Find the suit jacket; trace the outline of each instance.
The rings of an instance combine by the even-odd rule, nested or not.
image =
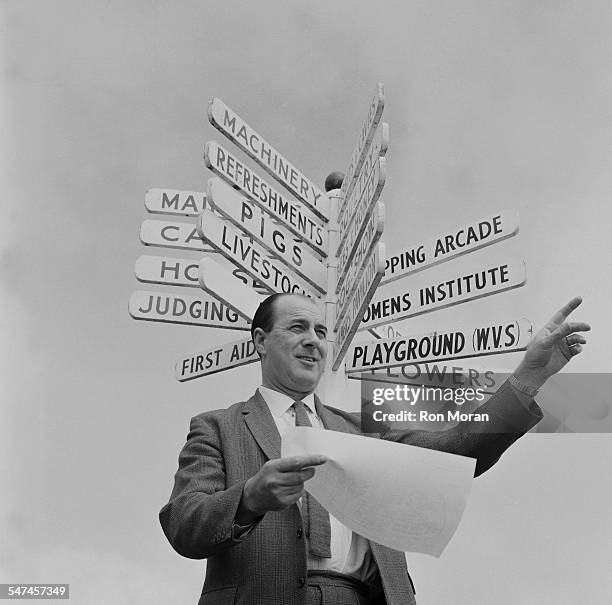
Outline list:
[[[199,605],[223,605],[236,603],[258,605],[303,605],[306,597],[306,548],[299,508],[293,505],[282,511],[268,512],[244,540],[233,540],[231,529],[246,480],[255,474],[267,460],[280,457],[280,437],[269,409],[258,391],[248,401],[235,404],[228,408],[204,413],[192,418],[187,441],[179,456],[179,467],[169,502],[160,510],[160,521],[166,536],[175,550],[183,556],[196,559],[207,558],[206,576]],[[477,458],[476,474],[482,473],[494,463],[508,446],[542,418],[541,412],[537,406],[527,411],[516,399],[506,383],[479,411],[490,413],[495,426],[494,433],[489,425],[486,433],[476,424],[461,423],[458,427],[441,433],[422,431],[387,431],[379,436],[385,439],[470,456]],[[378,567],[387,605],[415,605],[414,590],[406,565],[404,553],[371,542],[371,550]],[[361,433],[359,415],[325,406],[315,397],[318,414],[327,429],[352,433]]]

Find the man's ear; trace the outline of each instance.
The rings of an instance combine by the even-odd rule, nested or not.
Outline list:
[[[254,330],[253,337],[253,341],[257,352],[261,359],[265,354],[265,349],[266,333],[263,329],[258,327]]]

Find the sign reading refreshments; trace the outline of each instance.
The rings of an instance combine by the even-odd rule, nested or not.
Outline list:
[[[513,321],[490,324],[481,324],[467,328],[422,334],[393,340],[383,340],[353,345],[347,354],[346,372],[358,372],[404,365],[414,363],[421,363],[505,353],[525,350],[531,339],[532,331],[531,325],[525,318]]]
[[[325,221],[329,220],[329,199],[317,186],[266,141],[218,98],[214,98],[209,102],[208,113],[209,121],[274,178],[311,209],[318,216]]]
[[[207,167],[232,186],[238,189],[245,195],[273,217],[281,221],[286,228],[300,238],[317,252],[325,256],[328,254],[328,233],[322,220],[301,204],[288,198],[265,182],[224,148],[214,141],[210,141],[205,145],[204,157]]]
[[[380,285],[383,285],[425,269],[442,263],[457,257],[474,251],[516,235],[519,229],[519,217],[516,209],[497,213],[449,231],[437,237],[409,247],[388,257],[385,275]]]
[[[459,274],[445,281],[427,285],[414,290],[407,290],[394,296],[374,298],[365,311],[360,329],[365,329],[448,307],[523,286],[526,282],[525,261],[514,261],[497,265],[493,265],[477,272]]]

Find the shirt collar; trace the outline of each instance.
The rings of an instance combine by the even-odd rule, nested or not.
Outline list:
[[[269,388],[260,385],[258,389],[269,408],[273,416],[280,417],[288,411],[288,410],[293,404],[295,400],[287,395]],[[316,415],[315,402],[313,392],[300,400]]]

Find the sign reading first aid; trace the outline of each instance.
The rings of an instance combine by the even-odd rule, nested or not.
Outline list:
[[[209,121],[274,178],[303,202],[318,216],[326,221],[329,220],[329,199],[314,183],[285,158],[260,135],[247,124],[218,98],[212,98],[208,110]]]

